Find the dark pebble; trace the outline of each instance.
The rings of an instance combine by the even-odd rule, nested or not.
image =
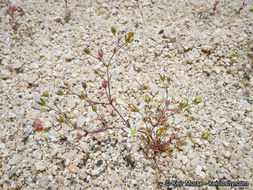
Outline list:
[[[102,159],[101,161],[100,159],[98,162],[97,160],[96,166],[98,167],[102,165],[103,163]]]
[[[164,30],[160,30],[158,34],[163,34]]]

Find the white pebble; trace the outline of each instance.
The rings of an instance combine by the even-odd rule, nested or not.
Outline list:
[[[40,161],[36,163],[35,164],[36,170],[41,171],[47,170],[46,169],[46,165],[44,161]]]
[[[114,170],[111,175],[111,185],[114,186],[115,186],[116,182],[116,174]]]
[[[77,150],[75,150],[77,149],[73,150],[68,153],[67,152],[66,159],[71,159],[77,154]]]
[[[200,173],[202,169],[203,168],[199,165],[198,165],[195,170],[195,173],[198,175],[200,175]]]
[[[17,165],[21,158],[21,156],[20,155],[16,155],[14,156],[13,156],[11,160],[9,162],[10,165]]]
[[[210,53],[212,50],[214,48],[210,45],[203,45],[201,48],[202,51],[208,53]]]
[[[78,117],[77,122],[77,126],[79,127],[83,127],[84,124],[86,120],[86,118],[82,115]]]
[[[45,176],[41,177],[38,181],[39,185],[42,187],[46,187],[48,185],[49,181],[49,180],[48,176]]]
[[[179,161],[175,160],[173,164],[174,168],[179,169],[182,167],[182,163]]]
[[[89,150],[89,145],[85,142],[81,142],[80,145],[83,151],[84,150],[86,152],[90,151]]]

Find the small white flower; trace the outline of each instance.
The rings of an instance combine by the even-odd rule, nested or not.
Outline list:
[[[130,123],[130,127],[132,128],[125,127],[124,129],[128,134],[132,135],[136,135],[138,131],[139,127],[139,125],[136,126],[132,121],[128,122]]]

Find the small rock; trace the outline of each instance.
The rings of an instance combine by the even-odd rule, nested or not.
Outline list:
[[[83,142],[81,142],[80,145],[82,149],[86,152],[90,151],[89,150],[89,145],[87,143]]]
[[[14,64],[13,63],[12,67],[15,71],[16,68],[16,70],[22,67],[22,64],[19,62]]]
[[[98,168],[93,170],[91,175],[94,176],[98,175],[101,171],[101,168]]]
[[[196,144],[201,145],[202,143],[201,139],[195,138],[193,138],[192,141],[195,145]]]
[[[214,67],[213,70],[215,72],[218,74],[222,71],[221,70],[219,67]]]
[[[76,106],[76,102],[75,101],[70,99],[67,104],[68,104],[69,108],[72,109]]]
[[[86,120],[86,118],[82,115],[78,117],[77,122],[77,126],[79,127],[83,127],[84,124]]]
[[[65,59],[68,63],[69,62],[74,59],[74,56],[71,54],[67,54],[65,55]]]
[[[0,78],[5,80],[8,79],[12,78],[12,76],[10,72],[11,71],[5,70],[1,70],[0,73]]]
[[[173,164],[174,168],[179,169],[182,167],[182,163],[179,161],[175,160]]]
[[[13,177],[16,171],[17,171],[17,167],[13,167],[9,172],[8,174],[8,178],[9,178]]]
[[[17,165],[21,159],[21,156],[17,154],[16,156],[15,154],[9,162],[10,165]]]
[[[48,185],[49,181],[48,176],[44,176],[40,178],[39,178],[38,182],[41,187],[46,187]]]
[[[107,8],[108,8],[108,4],[106,3],[104,3],[103,2],[102,7]]]
[[[187,165],[186,164],[188,161],[187,157],[185,156],[184,155],[182,159],[183,165]]]
[[[195,167],[199,162],[200,161],[198,157],[196,157],[192,159],[191,164],[191,165]]]
[[[36,170],[38,171],[42,171],[46,170],[46,165],[44,161],[40,161],[36,163],[35,164]]]
[[[59,182],[59,183],[63,184],[65,180],[66,179],[62,176],[57,176],[56,178]]]
[[[62,186],[58,189],[61,190],[71,190],[69,188],[65,186]]]
[[[246,162],[246,165],[249,167],[247,168],[253,169],[253,158],[248,158]]]
[[[69,165],[68,169],[70,173],[75,174],[77,174],[79,169],[78,167],[72,164],[70,165]]]
[[[71,159],[77,154],[77,150],[74,150],[70,151],[68,154],[67,152],[66,159]]]
[[[16,114],[11,112],[11,114],[10,112],[8,116],[10,119],[15,118],[16,118],[17,115]]]
[[[27,83],[32,84],[37,81],[38,77],[38,75],[37,74],[33,74],[29,76],[28,76],[26,80],[27,80]]]
[[[93,12],[93,8],[92,7],[88,7],[86,10],[86,13],[92,13]]]
[[[97,167],[99,167],[103,164],[103,160],[99,160],[96,164]]]
[[[161,36],[165,39],[169,39],[170,44],[171,43],[174,43],[176,40],[177,36],[176,35],[169,32],[165,30],[163,33],[163,36]]]
[[[216,121],[217,123],[222,124],[226,122],[226,119],[224,118],[217,118]]]
[[[229,143],[225,141],[223,141],[224,146],[228,147],[229,145]]]
[[[202,179],[206,177],[206,173],[202,171],[201,171],[199,175]]]
[[[226,152],[223,152],[224,157],[226,158],[230,158],[231,155],[229,151],[224,151]]]
[[[78,174],[80,178],[80,179],[84,180],[87,179],[88,175],[86,173],[85,169],[80,169],[82,170],[79,170]]]
[[[39,131],[43,129],[42,121],[41,120],[36,118],[33,122],[33,126],[35,131]]]
[[[200,175],[200,173],[202,169],[203,168],[199,165],[198,165],[195,170],[195,173],[198,175]]]
[[[37,159],[39,159],[37,160],[41,159],[42,155],[42,152],[43,151],[37,150],[33,152],[33,156]]]
[[[210,53],[213,49],[214,48],[210,45],[203,45],[201,48],[201,50],[205,53]]]
[[[232,116],[232,120],[234,121],[238,121],[239,117],[238,114],[236,114]]]
[[[51,127],[52,126],[50,122],[49,121],[45,121],[44,126],[43,124],[44,128],[46,128],[47,129]]]
[[[111,175],[111,185],[114,186],[116,185],[116,172],[114,170]]]
[[[160,30],[158,34],[163,34],[164,30],[162,30],[164,29]]]

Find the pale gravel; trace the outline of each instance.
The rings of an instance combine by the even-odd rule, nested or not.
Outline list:
[[[69,23],[64,22],[64,1],[16,1],[24,10],[26,15],[19,20],[22,37],[13,33],[8,22],[9,17],[6,13],[7,7],[0,1],[2,7],[0,11],[0,130],[0,189],[119,189],[166,189],[164,183],[166,179],[195,180],[201,181],[218,180],[248,181],[251,185],[245,189],[253,189],[253,128],[253,25],[253,13],[248,12],[253,6],[252,1],[246,0],[247,4],[238,16],[235,13],[241,5],[241,1],[231,0],[220,0],[214,15],[212,11],[213,0],[171,1],[153,0],[139,1],[144,17],[143,21],[133,0],[107,1],[109,0],[69,1],[69,7],[72,12]],[[86,56],[83,51],[85,47],[90,47],[93,53],[102,47],[106,56],[112,52],[116,40],[110,32],[112,25],[120,31],[135,33],[134,41],[125,48],[119,51],[113,62],[113,86],[119,91],[113,90],[113,95],[119,104],[119,110],[127,115],[128,103],[136,105],[143,101],[145,94],[157,95],[158,99],[164,97],[159,81],[159,74],[165,74],[172,79],[168,95],[178,101],[187,98],[192,99],[198,96],[203,97],[203,103],[190,109],[190,114],[178,115],[170,120],[175,128],[179,128],[185,133],[189,131],[198,136],[207,131],[211,132],[211,137],[205,141],[197,139],[186,140],[187,145],[175,150],[172,158],[163,153],[159,159],[159,164],[168,177],[158,176],[153,161],[143,159],[138,140],[116,131],[108,131],[103,136],[88,137],[78,141],[74,140],[78,132],[70,126],[57,124],[54,112],[48,112],[37,105],[36,101],[45,90],[53,95],[64,81],[68,81],[76,91],[81,91],[81,81],[86,80],[90,89],[95,90],[101,83],[92,72],[100,67],[95,60]],[[66,110],[73,113],[69,116],[80,126],[84,124],[89,129],[99,127],[94,115],[90,109],[83,109],[83,104],[75,98],[62,98],[63,105],[67,105]],[[33,132],[32,122],[36,117],[43,121],[44,130],[40,132]],[[135,163],[135,167],[126,166],[125,156],[129,156]],[[106,115],[114,126],[123,124],[117,119]],[[130,113],[130,117],[138,124],[140,118]],[[58,141],[61,136],[67,136],[67,141]],[[164,30],[163,34],[158,34],[160,30]],[[139,66],[143,72],[137,72]],[[215,189],[208,185],[206,189]],[[144,83],[147,89],[143,89]]]

